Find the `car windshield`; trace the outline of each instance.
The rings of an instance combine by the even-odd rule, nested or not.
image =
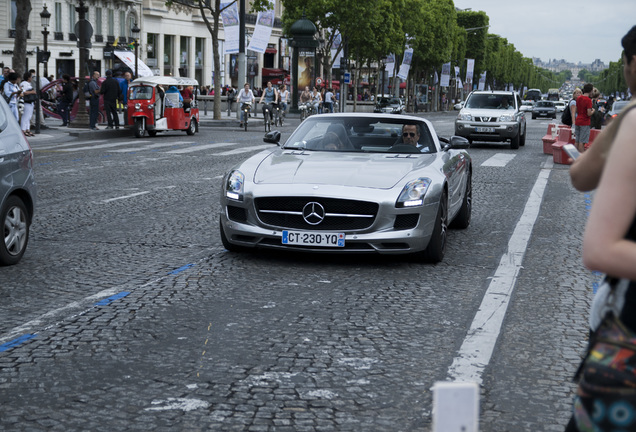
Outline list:
[[[615,101],[612,107],[612,111],[615,115],[616,114],[620,113],[623,108],[629,104],[629,101]]]
[[[538,101],[535,106],[538,107],[552,107],[554,106],[553,102],[549,101]]]
[[[153,87],[147,86],[133,86],[129,88],[131,89],[131,93],[129,97],[130,100],[148,100],[152,99]]]
[[[479,109],[514,109],[514,101],[512,95],[490,94],[472,94],[467,101],[465,106],[468,108]]]
[[[398,105],[400,102],[401,101],[397,98],[380,98],[377,103],[378,105],[382,107],[392,105]]]
[[[426,123],[422,122],[368,117],[344,117],[330,116],[317,116],[304,120],[283,146],[285,149],[306,150],[322,152],[392,153],[402,154],[417,153],[432,153],[437,151],[433,138]],[[407,136],[403,138],[403,129]],[[412,144],[404,141],[412,141]]]

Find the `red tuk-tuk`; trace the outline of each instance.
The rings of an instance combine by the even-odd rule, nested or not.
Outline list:
[[[198,132],[199,118],[199,110],[197,106],[196,96],[198,83],[195,79],[164,76],[152,76],[150,77],[141,77],[131,82],[128,89],[127,112],[129,124],[133,125],[134,133],[137,138],[144,137],[147,131],[149,136],[155,136],[159,131],[178,130],[186,131],[189,136]]]

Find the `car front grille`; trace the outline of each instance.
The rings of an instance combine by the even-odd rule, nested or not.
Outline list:
[[[269,197],[255,199],[255,207],[258,218],[264,224],[280,228],[324,231],[329,230],[344,231],[365,229],[371,226],[375,220],[379,206],[377,203],[371,202],[341,199],[314,197]],[[315,213],[313,217],[308,216],[311,212]]]
[[[496,117],[475,117],[475,121],[480,122],[497,122],[498,118]]]

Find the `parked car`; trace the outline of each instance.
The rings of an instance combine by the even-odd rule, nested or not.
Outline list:
[[[611,109],[610,110],[607,114],[605,119],[606,123],[607,124],[608,124],[615,118],[619,115],[619,113],[631,102],[628,100],[622,100],[620,101],[615,101],[612,105]]]
[[[33,173],[33,154],[29,144],[24,136],[18,123],[3,98],[0,104],[0,224],[3,228],[3,235],[0,244],[0,265],[4,266],[17,264],[21,259],[26,251],[29,238],[30,228],[34,212],[36,196],[36,186]]]
[[[522,103],[520,110],[525,112],[532,111],[532,109],[534,105],[534,101],[530,100],[523,100]]]
[[[404,105],[401,99],[397,97],[378,97],[374,110],[375,113],[386,113],[401,114],[404,110]]]
[[[562,100],[555,102],[554,103],[556,110],[556,112],[559,113],[564,111],[566,106],[566,102]]]
[[[554,102],[546,100],[542,100],[536,102],[532,110],[532,119],[536,119],[538,117],[543,117],[556,119],[556,108]]]
[[[521,109],[522,104],[518,93],[510,91],[473,91],[468,97],[464,107],[459,113],[455,122],[455,135],[467,138],[469,142],[478,141],[501,142],[510,141],[510,148],[515,149],[525,145],[526,133],[526,123],[525,114]]]
[[[260,248],[310,252],[349,253],[414,254],[425,261],[438,262],[443,259],[446,249],[447,227],[466,228],[470,225],[472,205],[472,160],[467,151],[468,141],[460,137],[439,138],[431,122],[422,118],[402,115],[346,113],[313,116],[304,121],[284,143],[280,143],[280,132],[273,131],[265,135],[264,141],[280,146],[255,155],[233,168],[223,176],[221,191],[220,235],[225,248],[231,251],[242,251]],[[405,125],[415,130],[406,132],[406,139],[417,139],[418,146],[405,143],[402,130]]]

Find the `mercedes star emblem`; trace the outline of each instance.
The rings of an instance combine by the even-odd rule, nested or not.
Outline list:
[[[304,206],[303,211],[303,217],[306,222],[311,225],[317,225],[321,223],[325,217],[325,212],[324,208],[320,203],[316,202],[309,202]]]

